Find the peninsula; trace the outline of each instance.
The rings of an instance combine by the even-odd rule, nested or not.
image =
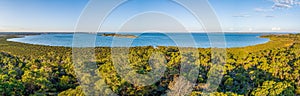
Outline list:
[[[101,34],[101,36],[108,36],[113,37],[126,38],[137,38],[137,36],[133,35],[125,34],[121,34],[109,33],[111,34],[103,33],[105,34]]]

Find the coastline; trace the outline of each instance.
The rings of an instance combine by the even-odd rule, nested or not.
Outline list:
[[[16,38],[22,38],[26,36],[40,35],[43,34],[66,34],[64,33],[21,33],[16,32],[12,33],[4,33],[6,34],[0,33],[0,36],[3,36],[0,38],[7,37],[9,38],[6,38],[6,40]],[[259,46],[268,44],[273,41],[275,41],[270,38],[264,36],[274,35],[278,35],[276,34],[268,34],[268,35],[261,33],[262,34],[261,36],[257,36],[257,38],[266,38],[270,39],[266,42],[260,44],[252,45],[241,47],[226,47],[226,49],[231,49],[244,48],[256,46]],[[210,49],[213,47],[202,48],[204,47],[178,47],[180,48],[193,48],[206,49]],[[150,46],[153,47],[176,47],[178,46],[161,46],[157,45],[159,46]],[[32,44],[31,45],[45,46],[49,46],[51,45],[44,45]],[[104,47],[100,46],[102,47],[97,46],[96,48],[101,48],[105,47],[105,48],[108,46],[102,46]],[[150,47],[148,46],[132,46],[135,47]],[[50,46],[52,47],[64,47],[66,46]],[[16,42],[14,41],[6,41],[9,42]],[[71,48],[73,47],[65,47],[67,48]],[[114,48],[112,47],[107,47],[110,48]],[[120,47],[115,47],[118,48],[122,48]],[[19,43],[21,42],[17,42],[15,43]],[[25,43],[23,44],[27,44],[29,43]],[[66,33],[69,34],[71,33]],[[289,34],[284,34],[287,35]]]

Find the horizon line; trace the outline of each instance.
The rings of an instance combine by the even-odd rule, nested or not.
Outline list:
[[[254,31],[256,32],[252,31],[253,32],[247,31],[229,31],[217,32],[213,32],[197,31],[181,32],[174,32],[170,31],[162,32],[141,32],[133,31],[129,32],[123,31],[122,33],[300,33],[300,32],[292,31]],[[31,31],[33,32],[29,31],[10,31],[6,32],[4,31],[0,31],[0,33],[120,33],[122,32],[114,32],[110,31],[102,32],[83,32],[67,31]]]

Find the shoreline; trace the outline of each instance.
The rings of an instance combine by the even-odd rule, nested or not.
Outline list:
[[[127,47],[76,47],[80,49],[80,48],[84,49],[85,48],[95,48],[95,50],[100,49],[106,49],[108,50],[114,48],[148,48],[148,47],[156,49],[174,48],[177,49],[196,49],[200,51],[207,50],[205,51],[214,50],[223,50],[228,53],[228,52],[234,54],[241,54],[254,52],[258,52],[262,50],[272,49],[277,48],[284,48],[289,47],[297,43],[298,42],[294,41],[298,39],[292,38],[294,34],[289,34],[291,35],[281,35],[283,36],[275,35],[269,35],[269,37],[266,37],[270,39],[268,42],[261,44],[254,45],[250,46],[243,47],[227,48],[203,48],[187,47],[167,46],[147,46]],[[33,44],[23,43],[11,41],[7,41],[7,39],[12,38],[16,38],[16,35],[9,35],[11,36],[4,37],[0,37],[0,44],[3,46],[0,46],[0,51],[9,53],[16,55],[25,55],[23,54],[14,54],[16,52],[12,51],[9,51],[13,48],[16,48],[18,53],[20,50],[20,53],[24,52],[26,50],[31,52],[42,53],[37,50],[59,49],[60,51],[61,49],[68,50],[71,52],[73,47],[54,46]],[[22,49],[26,47],[30,48],[28,49]]]
[[[9,33],[4,34],[0,33],[0,38],[6,37],[6,41],[9,42],[19,43],[33,45],[39,46],[54,47],[61,47],[70,48],[74,48],[74,47],[58,46],[45,45],[33,44],[18,42],[12,41],[8,41],[8,39],[18,38],[22,38],[26,36],[40,35],[43,34],[54,34],[52,33],[22,33],[24,32],[20,33],[12,32],[14,33],[11,33],[7,34]],[[252,47],[263,45],[270,44],[268,43],[275,41],[270,38],[265,36],[275,35],[279,35],[277,34],[271,34],[265,35],[267,34],[263,34],[260,36],[255,36],[258,38],[266,38],[270,39],[266,42],[259,44],[246,46],[240,47],[234,47],[218,48],[213,48],[216,49],[239,49],[243,48]],[[186,47],[170,46],[154,46],[148,45],[150,46],[140,46],[124,47],[117,47],[101,46],[97,46],[93,48],[127,48],[142,47],[155,47],[153,48],[162,47],[170,47],[185,48],[189,48],[206,49],[212,49],[212,47],[206,47],[208,48],[200,47]],[[65,34],[63,33],[53,33],[56,34]],[[86,48],[91,48],[93,47],[83,47]],[[285,34],[283,35],[290,35],[287,33]],[[281,35],[283,34],[278,34]],[[78,46],[77,48],[79,48]]]

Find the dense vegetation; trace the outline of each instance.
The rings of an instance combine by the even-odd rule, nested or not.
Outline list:
[[[300,95],[300,41],[299,43],[300,35],[296,34],[288,35],[276,35],[262,36],[265,38],[269,38],[272,40],[268,43],[242,48],[232,48],[227,50],[226,62],[224,65],[224,76],[218,89],[210,95],[221,96],[254,95],[257,96],[267,96],[284,95],[289,96]],[[63,95],[83,95],[87,90],[82,89],[78,81],[76,75],[89,77],[91,75],[86,73],[77,74],[74,70],[74,66],[72,62],[72,48],[42,46],[18,43],[5,41],[13,36],[0,37],[0,95],[8,96],[11,95]],[[199,48],[197,54],[188,53],[189,50],[193,50],[193,48],[181,48],[184,50],[179,52],[179,48],[173,47],[135,47],[130,49],[129,54],[129,65],[134,71],[140,74],[145,74],[153,70],[148,61],[150,60],[153,53],[157,52],[162,53],[161,59],[166,60],[165,64],[166,70],[159,81],[149,86],[136,86],[130,83],[120,76],[114,66],[111,57],[111,48],[95,48],[96,58],[95,62],[97,66],[94,71],[102,77],[103,81],[94,81],[87,78],[79,80],[82,82],[95,83],[90,85],[91,89],[100,90],[98,86],[104,83],[108,85],[107,87],[119,95],[157,95],[166,94],[168,90],[176,89],[176,80],[180,80],[179,76],[180,64],[186,62],[183,64],[199,65],[199,73],[197,77],[197,84],[193,89],[192,95],[201,95],[206,86],[205,84],[208,78],[207,74],[212,66],[211,50]],[[102,91],[102,94],[105,94],[106,90]],[[88,63],[83,63],[83,66]]]

